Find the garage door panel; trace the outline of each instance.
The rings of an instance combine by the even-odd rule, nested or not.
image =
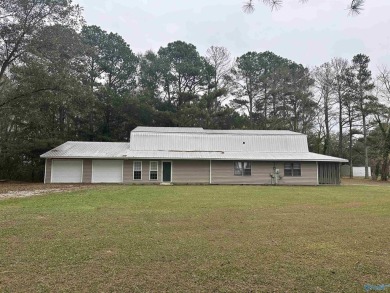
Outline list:
[[[53,160],[52,163],[52,171],[51,169],[52,174],[51,183],[82,183],[82,160]]]
[[[123,183],[123,160],[93,160],[92,165],[92,183]]]

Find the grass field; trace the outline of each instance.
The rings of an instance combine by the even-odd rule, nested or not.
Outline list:
[[[364,284],[390,284],[390,187],[380,186],[288,187],[222,186],[107,186],[71,192],[0,201],[0,292],[204,292],[364,292]]]

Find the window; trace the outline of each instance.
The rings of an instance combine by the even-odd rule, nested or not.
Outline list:
[[[157,180],[158,178],[158,162],[156,161],[152,161],[150,162],[149,175],[149,180]]]
[[[142,178],[142,162],[140,161],[134,161],[133,164],[133,179],[136,180],[141,180]]]
[[[290,163],[285,163],[284,168],[284,176],[288,176],[292,177],[297,176],[301,176],[301,163],[299,162],[288,162]]]
[[[241,161],[237,161],[235,162],[234,163],[234,175],[237,176],[251,176],[251,162]]]

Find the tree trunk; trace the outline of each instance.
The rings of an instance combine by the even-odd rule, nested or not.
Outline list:
[[[353,170],[352,153],[352,140],[353,136],[352,131],[352,122],[351,115],[349,112],[349,121],[348,119],[349,125],[349,157],[350,175],[351,180],[353,177]]]
[[[389,167],[389,152],[387,149],[383,154],[382,160],[381,177],[381,181],[388,181]]]
[[[364,142],[364,146],[365,164],[365,179],[369,179],[368,168],[368,153],[367,136],[366,118],[366,115],[364,114],[362,115],[363,125],[363,130]]]
[[[338,92],[339,98],[339,134],[338,151],[338,156],[341,157],[342,157],[343,149],[343,133],[342,116],[342,104],[341,95],[340,91]]]
[[[328,94],[326,93],[324,97],[324,106],[325,124],[325,137],[323,154],[326,155],[328,154],[329,143],[330,139],[329,118],[329,113],[328,98]]]

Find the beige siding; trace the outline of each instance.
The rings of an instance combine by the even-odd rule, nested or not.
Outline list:
[[[280,179],[280,184],[293,185],[317,185],[317,166],[316,162],[301,162],[301,176],[297,177],[285,177],[284,174],[284,162],[276,162],[276,167],[280,169],[281,176],[283,177],[281,181]]]
[[[45,177],[44,182],[47,183],[51,183],[51,171],[52,163],[52,159],[46,159],[45,162]]]
[[[151,184],[160,183],[161,181],[161,164],[159,160],[125,160],[124,163],[123,178],[123,182],[126,183],[134,183]],[[136,161],[141,161],[142,163],[142,179],[140,180],[133,180],[133,162]],[[150,161],[157,161],[158,163],[158,179],[156,180],[149,180]]]
[[[270,174],[273,172],[274,162],[252,162],[252,172],[251,176],[234,176],[234,161],[212,161],[212,184],[271,184],[271,179]],[[284,177],[284,162],[276,162],[275,167],[280,170],[280,173],[282,177],[278,184],[283,185],[317,185],[317,167],[316,162],[301,162],[301,176],[297,177]]]
[[[270,174],[273,172],[274,162],[252,162],[251,176],[234,176],[234,161],[212,161],[211,166],[211,184],[271,184],[271,179]],[[199,183],[208,184],[210,181],[210,161],[177,160],[172,161],[172,183]],[[301,162],[301,176],[297,177],[284,177],[284,162],[276,162],[275,167],[279,169],[282,178],[279,182],[280,185],[317,185],[317,166],[316,162]],[[142,162],[142,180],[133,180],[133,160],[124,160],[123,175],[123,183],[155,184],[161,182],[162,170],[162,160],[151,160],[158,162],[158,180],[149,180],[149,176],[150,160],[137,160]],[[83,183],[90,183],[92,178],[92,160],[88,159],[83,159]],[[51,183],[51,175],[52,159],[46,159],[45,183]]]
[[[210,165],[210,161],[206,161],[180,160],[172,161],[172,183],[209,183]]]
[[[132,181],[132,177],[133,161],[129,160],[124,160],[123,169],[123,183],[131,183]]]
[[[272,173],[274,164],[271,162],[252,162],[251,171],[251,176],[234,176],[234,161],[212,161],[212,184],[271,184],[271,180],[270,173]]]
[[[91,183],[92,181],[92,160],[90,159],[84,159],[83,162],[83,172],[82,183]]]

